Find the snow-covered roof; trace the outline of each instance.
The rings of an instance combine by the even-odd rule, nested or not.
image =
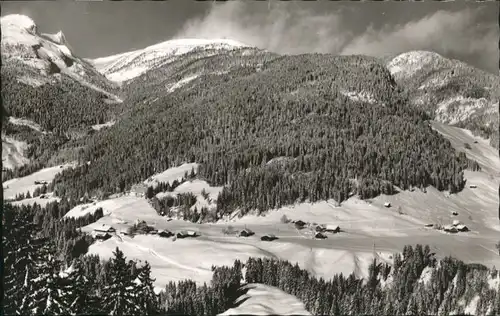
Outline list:
[[[330,230],[335,230],[340,228],[339,225],[333,224],[327,224],[323,226],[325,229]]]
[[[103,225],[96,228],[95,227],[95,231],[104,232],[106,232],[114,230],[115,229],[111,226],[106,224],[101,224]]]

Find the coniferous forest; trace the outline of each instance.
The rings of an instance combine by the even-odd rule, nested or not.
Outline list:
[[[203,59],[204,69],[213,64],[228,65],[228,73],[201,76],[190,86],[166,94],[164,81],[155,86],[157,72],[151,71],[129,83],[127,111],[121,115],[120,123],[100,133],[90,136],[81,152],[80,161],[88,161],[92,165],[84,164],[73,170],[66,170],[55,179],[57,196],[76,199],[86,196],[105,197],[125,190],[155,173],[185,162],[200,162],[199,176],[215,186],[227,186],[218,199],[218,217],[237,209],[262,211],[305,200],[314,201],[332,198],[340,203],[354,193],[366,198],[396,193],[394,186],[404,190],[413,187],[424,188],[431,185],[440,190],[461,191],[465,184],[462,171],[473,164],[462,154],[456,153],[449,142],[431,129],[426,112],[409,106],[406,92],[394,83],[388,70],[375,59],[362,56],[340,57],[320,54],[281,57],[227,56],[221,55]],[[356,101],[346,95],[346,91],[365,91],[377,101]],[[202,67],[194,61],[184,72],[195,71],[189,67]],[[133,87],[138,86],[148,81],[147,91]],[[259,68],[241,65],[254,64],[260,61]],[[282,164],[271,163],[281,158]],[[232,66],[237,60],[242,64]]]

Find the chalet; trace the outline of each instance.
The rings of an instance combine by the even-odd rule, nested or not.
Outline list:
[[[299,221],[295,221],[294,224],[297,229],[303,229],[305,227],[306,223],[301,220],[297,220]]]
[[[149,232],[151,234],[158,234],[158,230],[154,229]]]
[[[269,234],[265,235],[261,237],[261,241],[272,241],[277,239],[279,238],[272,234]]]
[[[326,235],[320,232],[317,232],[314,237],[317,239],[326,239],[327,237]]]
[[[322,225],[316,225],[315,228],[316,232],[323,232],[325,231],[325,227]]]
[[[196,232],[192,231],[182,231],[178,233],[177,233],[176,237],[179,238],[184,238],[193,237],[197,237],[199,236]]]
[[[94,232],[94,238],[98,240],[103,240],[103,241],[108,239],[111,238],[111,234],[110,234],[106,232]]]
[[[458,231],[458,230],[455,226],[449,225],[445,225],[447,226],[444,226],[443,230],[446,232],[451,233],[457,233]]]
[[[390,208],[391,207],[391,203],[389,202],[385,202],[384,205],[386,208]]]
[[[468,232],[469,230],[467,226],[463,224],[460,224],[456,226],[456,229],[460,232]]]
[[[254,235],[255,233],[249,229],[246,228],[244,229],[243,230],[239,232],[239,236],[242,237],[248,237]]]
[[[134,195],[138,197],[144,197],[147,191],[147,186],[144,184],[140,183],[140,184],[133,185],[131,188],[131,195]]]
[[[41,194],[39,197],[40,199],[44,199],[48,198],[45,194]]]
[[[473,188],[477,188],[477,186],[478,185],[472,184],[468,187]]]
[[[474,140],[474,143],[477,144],[479,142],[476,140]]]
[[[435,225],[431,223],[423,225],[426,227],[432,227]]]
[[[100,226],[94,229],[95,232],[98,233],[114,233],[117,231],[114,228],[108,225],[104,224],[101,225],[103,226]]]
[[[332,224],[328,224],[324,226],[326,232],[333,233],[339,233],[340,231],[340,227],[337,225]]]
[[[36,185],[47,185],[48,183],[47,181],[43,180],[35,180],[34,183]]]
[[[457,216],[458,214],[458,212],[454,211],[452,213],[453,216]]]
[[[453,220],[452,225],[455,226],[459,225],[460,223],[460,221],[458,220]]]
[[[170,238],[168,237],[174,236],[174,233],[170,232],[172,231],[166,230],[161,230],[159,231],[158,232],[158,236],[165,238]]]

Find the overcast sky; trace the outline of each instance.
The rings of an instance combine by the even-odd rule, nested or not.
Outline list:
[[[236,1],[224,2],[197,2],[185,0],[164,1],[83,2],[63,1],[2,1],[2,16],[13,13],[26,14],[36,22],[40,32],[55,33],[61,29],[77,55],[90,58],[100,57],[141,48],[177,37],[206,38],[229,38],[248,44],[280,53],[300,53],[315,52],[341,54],[362,54],[381,56],[413,50],[431,50],[451,58],[456,58],[483,69],[498,74],[499,22],[499,2],[493,1],[479,3],[459,1],[441,2],[429,1],[417,3],[388,1],[384,2],[333,2],[327,1],[307,2],[301,1],[279,2]]]

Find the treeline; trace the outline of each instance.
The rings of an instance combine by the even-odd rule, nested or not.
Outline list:
[[[251,258],[243,265],[237,260],[232,268],[225,267],[227,289],[232,288],[229,284],[233,283],[235,289],[239,281],[237,277],[244,274],[241,269],[246,268],[244,275],[244,283],[261,283],[275,287],[295,296],[304,303],[306,309],[315,315],[448,315],[452,313],[463,314],[466,306],[473,300],[477,300],[475,315],[497,315],[500,311],[500,288],[491,288],[488,284],[488,279],[500,278],[498,270],[489,270],[483,266],[473,264],[469,265],[449,257],[438,262],[428,248],[417,245],[416,247],[406,246],[402,254],[395,254],[393,266],[374,260],[369,268],[369,276],[365,280],[357,278],[354,274],[348,276],[336,275],[331,279],[316,278],[300,267],[287,261],[264,258]],[[175,283],[171,282],[161,296],[163,305],[174,303],[176,315],[212,315],[202,307],[210,306],[210,287],[197,285],[192,281]],[[431,271],[427,279],[420,277],[425,269]],[[177,295],[177,300],[171,300],[179,291],[184,295]],[[214,280],[221,275],[214,274]]]
[[[34,236],[37,238],[47,238],[52,242],[55,247],[58,257],[66,263],[79,256],[86,253],[89,247],[94,241],[92,237],[81,232],[79,228],[88,225],[103,217],[103,211],[101,207],[92,214],[76,218],[65,218],[64,215],[71,209],[70,204],[63,200],[60,203],[56,202],[49,202],[43,207],[36,203],[29,205],[20,205],[4,204],[4,214],[10,214],[15,220],[10,225],[28,225],[26,229],[32,230],[29,236]],[[4,225],[7,230],[10,227]],[[16,216],[12,215],[13,212],[17,214]]]
[[[467,158],[455,152],[450,143],[429,127],[425,113],[408,106],[405,94],[397,89],[388,70],[374,59],[360,56],[338,57],[317,54],[281,57],[263,64],[259,72],[249,66],[232,68],[230,72],[218,76],[211,82],[202,82],[166,95],[163,85],[151,87],[147,97],[152,100],[148,107],[129,103],[130,109],[113,128],[98,134],[84,150],[82,161],[91,161],[92,167],[82,166],[74,170],[67,170],[56,178],[58,195],[74,199],[99,192],[104,196],[123,191],[153,174],[184,162],[197,162],[203,164],[198,174],[214,185],[230,185],[221,200],[220,213],[229,212],[237,206],[244,209],[255,208],[265,210],[307,199],[314,201],[329,198],[342,202],[353,192],[367,198],[392,191],[392,185],[402,188],[434,186],[440,190],[461,191],[465,184],[461,170],[467,168]],[[376,101],[372,104],[353,100],[346,95],[345,90],[370,93]],[[287,157],[289,162],[276,170],[267,164],[272,158]],[[205,63],[210,63],[210,58],[204,58]]]

